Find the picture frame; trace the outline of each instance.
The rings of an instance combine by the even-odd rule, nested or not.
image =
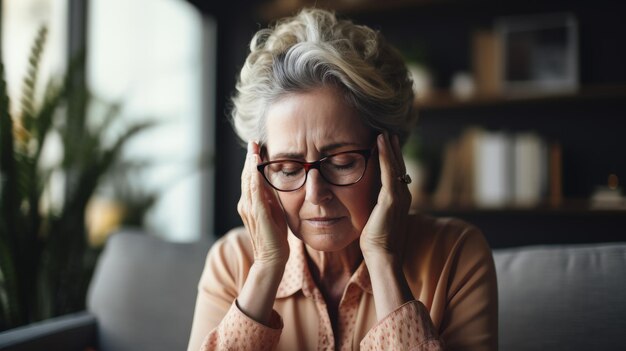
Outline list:
[[[578,23],[576,17],[570,13],[547,14],[501,17],[495,21],[495,32],[500,41],[501,71],[501,86],[504,94],[522,94],[527,95],[553,93],[569,93],[574,92],[579,88],[578,35]]]

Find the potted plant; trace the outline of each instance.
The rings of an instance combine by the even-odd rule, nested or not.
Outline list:
[[[28,72],[24,80],[19,113],[11,116],[2,62],[0,62],[0,279],[0,331],[48,318],[84,309],[86,292],[99,251],[88,245],[85,226],[85,209],[103,176],[117,160],[123,147],[129,139],[150,126],[150,122],[136,124],[126,128],[112,141],[104,137],[105,131],[119,115],[120,105],[109,104],[103,116],[91,116],[86,112],[94,99],[79,78],[84,74],[84,56],[73,59],[63,79],[52,79],[46,84],[41,102],[37,103],[38,72],[47,34],[46,28],[41,28],[30,53]],[[52,173],[63,175],[65,188],[63,200],[58,206],[48,207],[42,206]],[[62,159],[57,165],[45,167],[41,163],[44,147],[54,135],[61,139]]]

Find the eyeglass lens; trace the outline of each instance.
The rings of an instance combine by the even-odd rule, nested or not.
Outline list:
[[[341,153],[343,154],[334,155],[320,161],[319,169],[322,176],[327,182],[336,185],[349,185],[355,183],[361,179],[366,167],[366,158],[361,153]],[[306,180],[307,172],[303,164],[295,161],[281,161],[268,164],[265,168],[265,177],[274,187],[280,190],[295,190],[302,186]]]

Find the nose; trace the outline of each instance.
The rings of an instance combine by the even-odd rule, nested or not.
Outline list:
[[[322,203],[326,202],[331,199],[333,195],[330,188],[328,183],[323,179],[318,169],[309,170],[305,185],[305,200],[306,200],[315,205],[324,204]]]

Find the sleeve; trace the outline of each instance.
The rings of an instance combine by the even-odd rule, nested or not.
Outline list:
[[[276,311],[272,311],[269,326],[266,326],[251,319],[240,310],[235,302],[219,325],[210,332],[205,338],[200,349],[201,351],[218,350],[240,350],[244,351],[249,350],[253,351],[274,350],[279,340],[283,325],[282,320]]]
[[[208,254],[205,266],[199,283],[191,333],[187,351],[210,350],[224,350],[229,349],[246,350],[250,348],[268,350],[276,347],[282,330],[282,321],[277,312],[273,311],[269,326],[262,325],[247,316],[237,307],[236,299],[246,277],[250,265],[244,248],[234,235],[229,233],[215,243]]]
[[[361,350],[401,350],[424,351],[434,351],[443,350],[443,344],[439,339],[435,328],[425,307],[421,302],[415,300],[406,303],[398,308],[376,324],[366,335],[360,343]]]
[[[446,350],[470,350],[475,351],[498,350],[498,298],[496,273],[492,253],[481,231],[471,226],[460,235],[449,256],[444,269],[447,287],[447,302],[439,330],[440,337],[446,343]]]
[[[442,231],[441,238],[452,239],[445,250],[438,245],[431,254],[438,256],[444,261],[437,284],[443,298],[444,304],[442,315],[432,319],[429,310],[419,301],[411,301],[401,306],[382,320],[371,329],[361,342],[361,349],[366,350],[395,349],[412,350],[456,350],[487,351],[498,349],[498,307],[497,284],[495,267],[491,251],[481,231],[470,225],[457,221]]]

